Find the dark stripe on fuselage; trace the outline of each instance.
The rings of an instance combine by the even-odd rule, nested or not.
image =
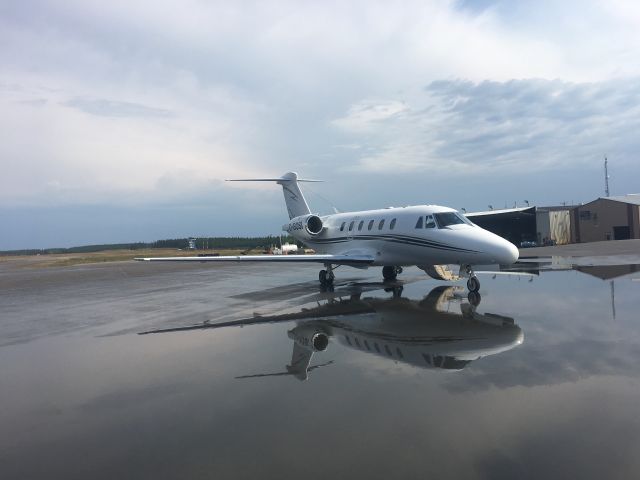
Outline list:
[[[320,245],[325,244],[331,244],[344,243],[353,240],[377,240],[408,245],[418,246],[436,249],[469,253],[481,253],[475,250],[461,248],[439,242],[428,240],[423,238],[400,235],[355,235],[351,237],[339,237],[323,239],[310,239],[305,241],[308,243],[315,243]]]

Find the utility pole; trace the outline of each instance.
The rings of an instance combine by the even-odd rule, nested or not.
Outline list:
[[[609,187],[608,163],[608,162],[607,158],[605,155],[604,164],[605,185],[605,196],[608,197],[610,196]]]

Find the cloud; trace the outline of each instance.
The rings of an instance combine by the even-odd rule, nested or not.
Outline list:
[[[403,113],[407,112],[407,107],[402,102],[390,100],[391,101],[377,101],[365,100],[351,106],[345,117],[337,119],[332,122],[335,126],[351,131],[370,131],[387,121],[396,118],[401,117]]]
[[[103,99],[96,99],[74,98],[65,102],[64,105],[77,109],[92,115],[110,117],[168,117],[172,116],[172,112],[168,110],[152,107],[130,102],[122,102]]]
[[[333,123],[348,133],[348,140],[370,146],[369,154],[358,159],[355,169],[381,171],[402,169],[411,170],[427,168],[436,173],[462,168],[472,174],[517,171],[524,173],[542,170],[576,168],[607,152],[614,155],[619,163],[633,164],[640,142],[636,133],[640,127],[640,83],[636,78],[594,83],[574,83],[557,80],[530,79],[502,82],[492,81],[474,82],[459,80],[440,80],[431,83],[401,111],[407,114],[382,116],[370,121],[359,112],[364,111],[359,103],[349,108],[347,116]]]
[[[353,171],[368,175],[372,188],[388,183],[390,172],[401,182],[411,183],[420,169],[469,191],[468,180],[492,173],[544,172],[583,166],[586,159],[609,154],[613,165],[629,167],[639,144],[632,132],[638,128],[636,80],[640,75],[639,9],[632,2],[505,2],[436,0],[332,2],[319,4],[289,0],[278,2],[168,2],[151,8],[143,1],[97,3],[38,0],[27,3],[6,2],[0,6],[0,132],[0,200],[4,207],[116,204],[157,201],[165,197],[162,179],[173,177],[173,192],[183,191],[185,203],[191,202],[194,176],[205,182],[230,177],[273,175],[296,169],[309,176],[353,178]],[[241,201],[241,187],[230,192],[230,205]],[[359,202],[379,201],[377,195],[363,192]]]

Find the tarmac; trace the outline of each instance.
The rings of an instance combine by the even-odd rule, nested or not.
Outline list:
[[[571,257],[594,256],[640,255],[640,239],[632,239],[628,240],[607,241],[540,247],[528,248],[520,249],[520,257],[537,257],[554,256]]]
[[[0,479],[165,478],[422,478],[635,478],[640,470],[640,422],[636,403],[640,395],[639,240],[524,249],[516,272],[481,277],[480,298],[469,299],[463,284],[437,282],[416,268],[406,268],[396,283],[382,282],[380,269],[339,268],[334,289],[319,288],[315,265],[195,264],[120,262],[41,268],[22,260],[0,261]]]

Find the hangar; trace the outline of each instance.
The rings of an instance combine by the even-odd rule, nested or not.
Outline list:
[[[572,212],[575,206],[568,206],[564,205],[560,206],[536,207],[537,244],[541,246],[550,245],[563,245],[576,242],[572,227]]]
[[[469,219],[476,224],[481,227],[505,238],[517,246],[521,246],[523,242],[533,242],[537,241],[536,217],[536,207],[525,207],[523,208],[518,208],[494,210],[465,214]]]
[[[593,201],[577,207],[573,210],[572,233],[577,243],[607,240],[613,240],[636,239],[640,238],[640,194],[629,194],[620,196],[601,197]]]
[[[507,239],[518,246],[526,246],[527,242],[534,242],[538,245],[558,245],[609,240],[640,239],[640,194],[629,194],[620,196],[602,197],[580,206],[568,206],[530,207],[495,210],[465,214],[469,219],[480,226]]]

